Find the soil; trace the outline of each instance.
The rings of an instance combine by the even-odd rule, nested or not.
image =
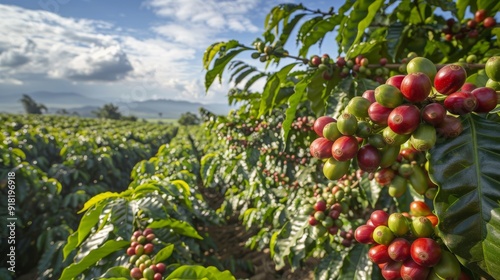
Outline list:
[[[228,269],[232,267],[231,271],[237,279],[262,280],[284,279],[299,280],[310,280],[314,279],[314,269],[317,265],[319,261],[314,259],[308,260],[303,268],[292,271],[290,265],[276,272],[274,261],[270,258],[269,248],[260,251],[252,250],[246,247],[245,244],[248,239],[258,232],[257,228],[247,230],[238,219],[238,215],[236,212],[227,222],[225,225],[221,225],[202,227],[197,228],[200,232],[207,233],[216,245],[216,249],[211,253]],[[207,189],[202,189],[205,198],[213,209],[218,209],[224,199],[220,194]]]

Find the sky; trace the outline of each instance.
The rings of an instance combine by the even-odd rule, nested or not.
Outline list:
[[[264,17],[276,4],[299,2],[294,0],[102,0],[2,0],[0,6],[0,100],[2,94],[25,93],[37,91],[72,92],[112,102],[126,102],[151,99],[171,99],[207,103],[227,103],[227,91],[230,86],[223,80],[222,84],[215,83],[209,91],[205,92],[202,59],[204,50],[214,42],[236,39],[248,45],[263,32]],[[306,7],[327,9],[329,1],[306,1]],[[239,58],[250,60],[249,53]]]

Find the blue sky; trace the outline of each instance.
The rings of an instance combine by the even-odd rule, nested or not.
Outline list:
[[[226,95],[229,84],[215,85],[207,94],[204,90],[204,72],[200,61],[206,47],[216,41],[237,39],[244,43],[249,44],[262,33],[264,18],[270,8],[279,3],[300,1],[229,0],[8,0],[3,0],[0,6],[0,80],[0,100],[2,94],[25,93],[42,90],[61,92],[75,92],[112,102],[165,98],[210,103],[227,103]],[[308,7],[327,9],[332,1],[306,1]]]

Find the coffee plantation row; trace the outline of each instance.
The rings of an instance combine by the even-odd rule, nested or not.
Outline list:
[[[500,4],[493,1],[347,1],[335,9],[313,10],[301,4],[284,4],[274,7],[266,18],[264,34],[248,46],[235,40],[209,45],[203,58],[207,90],[217,78],[227,77],[234,83],[227,100],[241,107],[222,117],[200,109],[204,124],[190,127],[70,118],[2,115],[1,175],[16,172],[17,257],[19,271],[37,267],[40,279],[235,279],[232,268],[214,256],[211,237],[198,229],[203,225],[219,226],[235,215],[252,235],[245,245],[254,250],[268,249],[277,271],[289,266],[292,270],[310,265],[316,279],[496,279],[500,278],[500,267],[495,258],[500,254],[500,198],[498,164],[500,149],[498,93],[500,89],[500,28],[494,23]],[[296,36],[297,56],[284,49],[292,35]],[[329,42],[336,42],[335,48],[322,55],[310,54],[314,47],[330,48]],[[242,53],[255,59],[256,66],[235,58]],[[223,197],[222,204],[214,203],[207,194]],[[266,82],[262,90],[253,90],[258,80]],[[2,192],[7,192],[8,181],[2,181]]]

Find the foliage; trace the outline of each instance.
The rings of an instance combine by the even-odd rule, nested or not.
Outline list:
[[[200,120],[198,116],[197,115],[190,112],[182,113],[178,120],[178,122],[179,124],[184,126],[191,125],[196,125],[200,124]]]
[[[148,123],[139,125],[134,123],[117,121],[100,121],[73,117],[0,115],[3,132],[0,136],[0,191],[7,196],[6,180],[8,172],[14,172],[16,185],[17,251],[19,255],[28,255],[32,257],[19,259],[17,263],[18,271],[28,271],[33,267],[38,267],[39,271],[44,272],[46,276],[59,274],[65,263],[55,260],[62,259],[62,248],[67,237],[76,229],[81,217],[76,213],[90,197],[105,191],[121,191],[130,183],[130,172],[136,163],[152,156],[160,146],[170,141],[177,133],[176,127]],[[7,200],[2,200],[1,218],[7,216]],[[2,237],[7,235],[7,228],[2,228]],[[7,250],[7,243],[2,243],[3,250]]]
[[[40,103],[38,103],[34,100],[28,95],[27,94],[23,94],[22,98],[20,100],[27,114],[38,114],[38,115],[43,113],[43,111],[47,111],[47,110],[46,106]]]
[[[133,116],[123,116],[119,111],[119,107],[111,103],[104,105],[96,110],[91,112],[96,116],[96,117],[104,119],[120,120],[137,121],[137,117]]]
[[[465,11],[475,12],[482,8],[491,16],[497,15],[500,5],[490,1],[371,1],[358,0],[345,2],[334,9],[312,10],[301,4],[280,4],[271,10],[264,23],[264,33],[249,45],[235,40],[214,43],[208,47],[203,58],[203,64],[206,70],[205,83],[207,89],[227,72],[234,86],[229,93],[229,103],[243,103],[240,109],[225,117],[205,116],[210,131],[219,131],[219,140],[228,142],[225,149],[207,154],[203,159],[202,169],[205,181],[225,192],[227,199],[219,211],[238,212],[244,225],[261,229],[258,234],[247,243],[251,248],[263,248],[269,246],[278,269],[289,263],[295,269],[311,256],[321,258],[321,264],[316,269],[316,276],[320,279],[354,278],[353,272],[361,279],[380,278],[379,269],[366,259],[366,246],[339,246],[338,236],[315,238],[315,233],[308,228],[305,218],[298,214],[301,205],[308,204],[308,198],[319,190],[338,185],[340,181],[330,182],[318,175],[321,162],[310,158],[303,163],[290,166],[288,159],[277,157],[277,152],[297,154],[296,148],[306,150],[313,139],[295,137],[294,124],[305,115],[310,120],[325,115],[337,118],[352,98],[385,82],[386,77],[406,73],[406,64],[416,55],[426,57],[438,65],[460,61],[467,70],[469,80],[483,87],[486,80],[479,70],[488,57],[500,54],[498,36],[500,27],[486,28],[479,21],[477,27],[467,27],[469,19]],[[493,133],[498,122],[487,122],[482,115],[464,118],[464,134],[452,141],[439,140],[434,149],[428,152],[430,176],[436,179],[439,189],[434,205],[440,221],[439,232],[446,246],[459,257],[463,265],[485,278],[498,278],[500,273],[490,259],[500,251],[492,244],[498,240],[499,222],[497,211],[500,207],[498,190],[491,187],[496,177],[491,170],[498,140]],[[382,189],[366,177],[351,175],[350,185],[359,187],[350,196],[350,208],[363,207],[368,211],[381,208],[402,212],[408,211],[409,201],[426,199],[421,195],[409,192],[397,199],[389,198],[386,187]],[[353,216],[349,211],[342,222],[344,231],[355,228],[367,219],[366,213]],[[265,64],[265,72],[251,64],[238,59],[240,55],[250,52],[252,57]],[[287,188],[289,182],[273,181],[282,174],[292,182],[297,178],[299,189]],[[315,56],[311,51],[326,47],[332,53]],[[291,54],[287,49],[291,47],[293,35],[298,55]],[[273,156],[263,152],[268,146],[277,150]],[[266,81],[261,90],[254,86],[257,80]],[[496,111],[486,116],[492,120],[498,120]],[[370,61],[367,65],[357,62],[362,57]],[[261,123],[267,123],[271,131],[261,129]],[[325,46],[332,36],[337,44]],[[453,20],[445,18],[444,12],[449,12]],[[351,173],[358,168],[354,162]]]

